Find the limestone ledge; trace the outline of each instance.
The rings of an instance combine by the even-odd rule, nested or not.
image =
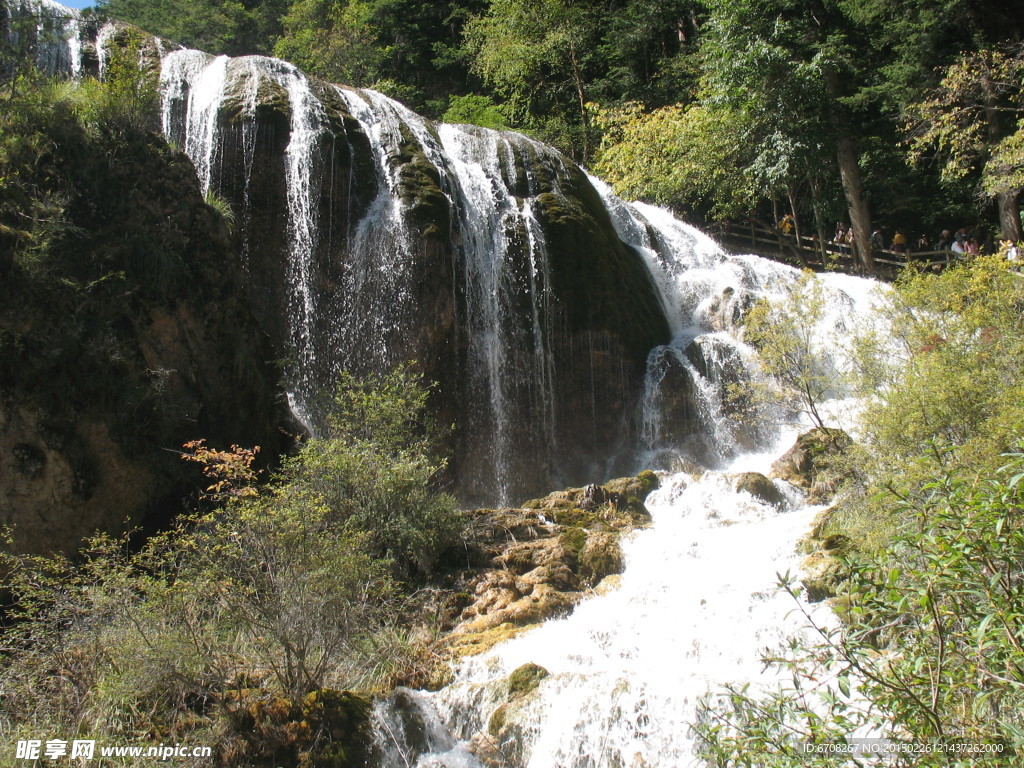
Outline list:
[[[518,508],[472,510],[463,545],[473,566],[459,572],[439,594],[437,610],[441,615],[445,631],[432,652],[438,663],[423,679],[409,682],[436,689],[450,681],[449,663],[455,659],[483,652],[534,627],[547,619],[567,614],[586,596],[604,590],[605,582],[623,571],[624,563],[620,542],[623,535],[649,524],[651,518],[643,502],[658,485],[658,477],[648,470],[638,476],[563,490],[527,502]]]

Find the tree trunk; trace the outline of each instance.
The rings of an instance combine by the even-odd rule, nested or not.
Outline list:
[[[984,95],[985,115],[989,152],[1009,133],[1004,126],[1004,119],[999,107],[999,99],[987,72],[981,76],[981,84]],[[1001,234],[1004,239],[1009,239],[1016,243],[1022,239],[1022,231],[1019,210],[1019,202],[1020,190],[997,194],[997,203]]]
[[[870,239],[872,229],[870,210],[864,194],[854,136],[844,109],[839,100],[842,93],[839,77],[835,71],[826,68],[823,73],[824,82],[831,102],[828,107],[829,118],[835,133],[837,158],[840,171],[844,196],[847,202],[851,225],[854,231],[854,252],[866,274],[874,274],[874,263]]]
[[[827,236],[824,222],[821,212],[821,200],[820,179],[811,173],[807,173],[807,177],[809,188],[811,193],[812,207],[818,240],[818,255],[823,266],[827,266],[825,245]]]
[[[1000,225],[1002,237],[1011,240],[1015,243],[1024,240],[1024,233],[1022,229],[1019,205],[1020,189],[1012,192],[1000,193],[997,198]]]
[[[577,55],[575,45],[570,42],[570,58],[573,74],[574,83],[577,95],[583,129],[583,156],[580,160],[581,163],[589,163],[591,159],[590,154],[590,125],[584,82],[581,67]]]

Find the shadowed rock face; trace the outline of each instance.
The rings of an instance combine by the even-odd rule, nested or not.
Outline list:
[[[53,135],[52,156],[41,160],[43,183],[56,185],[65,196],[64,215],[70,229],[50,246],[45,270],[32,270],[17,255],[0,288],[0,525],[14,525],[14,548],[27,552],[73,551],[85,536],[166,522],[185,508],[184,498],[193,495],[204,479],[176,455],[185,441],[206,437],[211,445],[260,445],[271,456],[285,447],[279,427],[287,417],[278,396],[279,374],[271,362],[275,353],[244,304],[241,267],[231,253],[223,221],[202,199],[189,160],[151,134],[130,135],[108,147],[68,123],[64,132]]]

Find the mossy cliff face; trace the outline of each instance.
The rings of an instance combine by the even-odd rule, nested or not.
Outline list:
[[[223,220],[201,197],[190,162],[153,134],[132,129],[96,134],[88,131],[59,104],[48,108],[47,150],[20,171],[40,197],[59,190],[62,203],[41,249],[17,244],[0,286],[0,524],[14,525],[14,548],[25,552],[72,551],[86,535],[164,521],[183,510],[183,498],[194,494],[204,480],[175,454],[186,440],[205,437],[214,445],[259,444],[271,455],[283,447],[277,427],[282,421],[272,349],[253,321],[241,293],[241,268],[231,253]]]
[[[512,136],[495,180],[523,211],[530,206],[544,235],[543,264],[513,215],[502,219],[507,252],[479,253],[470,248],[465,230],[484,214],[472,208],[449,159],[438,159],[441,143],[436,127],[375,94],[345,90],[300,75],[313,99],[297,102],[290,65],[257,56],[228,61],[223,95],[218,108],[209,184],[233,206],[239,224],[233,238],[246,266],[249,300],[292,374],[290,383],[309,404],[344,369],[360,375],[414,359],[429,379],[439,382],[433,402],[439,421],[458,425],[448,449],[458,494],[470,502],[494,501],[499,484],[518,494],[536,493],[556,482],[578,482],[600,470],[609,455],[626,451],[632,441],[631,415],[640,397],[647,351],[670,334],[641,257],[619,241],[600,197],[581,171],[552,150]],[[502,361],[481,385],[478,317],[487,314],[467,276],[489,259],[503,259],[500,297],[489,296],[501,317]],[[303,168],[312,253],[296,253],[295,177],[288,166],[305,119],[312,118]],[[505,418],[500,473],[494,469],[495,418],[476,418],[492,405],[500,387]],[[172,125],[183,125],[184,99],[170,107]],[[545,282],[543,307],[524,285]],[[546,378],[548,409],[538,406],[541,378]],[[541,347],[550,359],[542,367],[534,357]]]

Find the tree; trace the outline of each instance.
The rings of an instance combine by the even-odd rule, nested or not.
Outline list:
[[[820,406],[844,387],[844,376],[833,351],[826,349],[822,339],[820,326],[825,305],[825,294],[821,282],[808,270],[801,277],[785,304],[774,304],[764,299],[758,302],[747,315],[744,325],[744,339],[757,349],[760,365],[770,380],[752,385],[737,385],[745,389],[753,385],[755,401],[795,406],[797,412],[808,416],[816,427],[829,435]],[[749,393],[740,390],[739,395],[749,397]]]
[[[1020,148],[1024,143],[1024,60],[1024,50],[1008,54],[994,49],[963,54],[946,69],[941,83],[922,100],[910,106],[908,119],[913,157],[919,161],[933,149],[943,161],[942,174],[944,180],[956,182],[980,171],[980,184],[985,194],[997,198],[1001,235],[1016,242],[1024,239],[1021,225],[1019,199],[1024,183],[1024,162]]]
[[[595,55],[601,20],[599,9],[587,3],[575,3],[568,0],[492,0],[486,14],[472,19],[465,28],[466,45],[472,56],[474,70],[507,101],[505,109],[518,125],[537,125],[557,134],[555,141],[579,158],[589,157],[592,138],[588,108],[588,69]]]
[[[863,270],[874,271],[870,246],[871,214],[859,164],[858,140],[864,129],[863,102],[858,100],[858,91],[864,84],[861,74],[865,64],[858,60],[865,47],[854,22],[844,14],[843,3],[832,0],[774,0],[766,4],[737,0],[729,0],[714,5],[704,32],[703,57],[707,100],[732,105],[735,109],[753,110],[756,122],[761,124],[760,156],[772,165],[769,154],[789,156],[812,168],[824,148],[835,158]],[[788,162],[793,171],[802,171],[800,162]]]
[[[636,102],[617,108],[595,108],[595,122],[602,132],[602,142],[594,163],[595,172],[614,186],[617,193],[629,199],[641,199],[681,211],[710,209],[712,217],[727,218],[742,214],[751,209],[766,190],[759,188],[750,170],[752,159],[749,146],[742,140],[747,134],[743,113],[725,108],[673,105],[647,112]]]

